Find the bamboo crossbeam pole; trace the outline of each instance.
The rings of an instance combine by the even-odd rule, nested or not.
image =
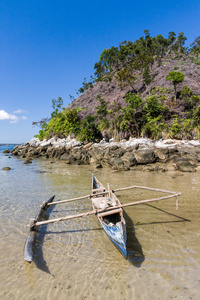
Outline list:
[[[131,186],[129,187],[121,188],[113,190],[111,191],[113,192],[122,191],[130,189],[137,188],[149,190],[160,192],[174,194],[176,194],[176,192],[170,191],[159,189],[147,187],[141,186]],[[47,204],[48,206],[56,204],[60,204],[68,202],[70,202],[83,199],[90,198],[93,196],[91,195],[87,195],[85,196],[69,199],[53,202]],[[105,191],[103,192],[95,193],[95,197],[96,196],[109,193],[109,191]]]
[[[153,188],[141,186],[131,186],[129,187],[121,188],[113,190],[113,192],[121,191],[135,188],[150,190],[160,192],[174,194],[176,194],[176,192],[166,190]]]
[[[74,201],[83,199],[91,197],[89,196],[91,195],[87,195],[85,196],[80,197],[69,199],[63,200],[55,202],[49,203],[48,204],[48,205],[61,204],[62,203]]]
[[[48,206],[56,204],[67,203],[65,202],[70,202],[83,199],[90,198],[93,196],[97,196],[99,195],[106,194],[109,192],[107,191],[103,192],[96,193],[93,195],[88,195],[80,197],[70,199],[66,199],[59,201],[57,201],[50,203],[47,204]]]
[[[153,202],[157,201],[164,200],[180,196],[181,194],[182,193],[178,193],[171,195],[167,196],[159,197],[161,198],[156,198],[145,200],[143,200],[131,203],[122,204],[117,207],[125,207],[135,205],[144,204],[149,202]]]
[[[105,209],[95,210],[94,210],[84,213],[73,215],[71,215],[55,219],[48,220],[46,221],[37,222],[36,221],[35,226],[39,226],[56,222],[63,221],[71,219],[78,218],[99,213],[108,211],[116,209],[135,205],[144,204],[149,202],[153,202],[157,201],[164,200],[180,196],[181,194],[182,193],[177,193],[175,194],[166,196],[158,198],[149,199],[147,200],[143,200],[135,202],[124,204],[119,205],[114,207],[109,207]]]

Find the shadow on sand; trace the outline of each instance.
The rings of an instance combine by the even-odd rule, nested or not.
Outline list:
[[[34,254],[35,252],[34,259],[35,265],[41,270],[45,272],[50,274],[50,271],[44,259],[42,248],[44,242],[44,238],[47,232],[47,226],[49,225],[43,225],[39,227],[38,233],[36,239],[35,245],[35,249]],[[48,220],[51,213],[55,205],[51,205],[46,212],[44,218],[44,220]]]
[[[127,230],[127,248],[128,256],[127,260],[136,267],[140,268],[145,259],[141,244],[137,238],[135,232],[134,224],[132,220],[124,209],[124,216],[126,220]],[[44,259],[42,248],[44,241],[45,235],[57,234],[73,232],[92,231],[99,230],[104,230],[101,228],[92,229],[71,230],[61,231],[55,232],[47,231],[47,225],[42,225],[38,231],[35,246],[35,257],[34,261],[36,266],[41,270],[45,272],[50,274],[50,271]],[[161,209],[149,204],[145,204],[152,208],[160,211],[164,213],[177,218],[177,220],[160,222],[142,223],[138,223],[137,226],[142,226],[160,223],[183,222],[190,222],[190,220],[181,217],[177,215],[173,214]],[[52,204],[46,213],[45,217],[46,221],[49,217],[54,207]]]
[[[145,259],[145,257],[143,253],[142,247],[140,243],[135,234],[135,230],[133,221],[132,220],[126,212],[124,209],[124,217],[126,221],[127,229],[127,248],[128,256],[127,260],[136,267],[139,268],[140,268]]]

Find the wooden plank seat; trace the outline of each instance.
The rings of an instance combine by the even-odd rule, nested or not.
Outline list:
[[[98,216],[101,217],[113,214],[118,213],[122,213],[122,208],[117,208],[119,209],[115,209],[105,212],[99,213]]]
[[[98,189],[94,189],[92,190],[93,194],[103,192],[107,191],[106,190],[105,188],[96,188]]]

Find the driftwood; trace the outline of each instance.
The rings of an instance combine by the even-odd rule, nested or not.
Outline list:
[[[124,204],[119,205],[114,207],[109,207],[105,209],[94,210],[84,213],[73,215],[71,215],[55,219],[48,220],[46,221],[36,222],[34,226],[39,226],[56,222],[63,221],[76,218],[84,217],[89,215],[93,215],[95,214],[104,212],[120,208],[130,206],[136,205],[143,204],[150,202],[161,201],[159,200],[164,200],[180,196],[181,194],[182,193],[177,193],[175,194],[158,198],[149,199],[147,200],[143,200],[135,202]]]
[[[32,262],[34,257],[34,247],[37,234],[37,227],[36,223],[44,217],[45,213],[48,208],[48,204],[52,202],[54,200],[55,196],[52,196],[49,200],[43,203],[35,219],[31,219],[30,222],[30,230],[27,238],[26,241],[24,249],[24,259],[28,262]]]

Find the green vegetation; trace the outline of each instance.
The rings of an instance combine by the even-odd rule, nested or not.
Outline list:
[[[87,116],[86,120],[81,120],[78,115],[78,112],[82,110],[78,109],[66,109],[66,110],[61,107],[61,104],[63,104],[62,98],[59,97],[57,100],[53,99],[52,102],[52,106],[54,110],[51,114],[51,119],[44,119],[38,122],[33,122],[33,126],[34,125],[41,127],[41,131],[40,129],[39,134],[34,136],[37,137],[41,140],[50,138],[55,136],[61,138],[65,138],[69,135],[77,136],[79,140],[83,141],[90,141],[99,140],[101,137],[101,133],[98,128],[98,126],[94,122],[96,117],[91,116]]]
[[[159,61],[162,58],[169,52],[176,54],[182,54],[186,52],[184,45],[187,39],[182,32],[176,38],[176,34],[170,31],[167,39],[160,35],[151,38],[149,30],[144,30],[144,36],[134,42],[128,41],[121,42],[118,47],[112,47],[108,49],[104,49],[101,54],[98,62],[94,65],[95,71],[95,75],[99,81],[108,79],[111,75],[115,75],[120,85],[129,84],[134,83],[135,79],[135,72],[140,71],[143,73],[143,78],[145,83],[148,84],[151,82],[151,76],[150,74],[151,68],[155,60]],[[196,45],[196,43],[193,47],[197,52],[200,51]]]
[[[176,71],[178,72],[174,71],[170,71],[166,77],[166,80],[171,80],[174,86],[175,98],[176,96],[176,87],[178,84],[183,82],[184,80],[185,75],[183,73]]]
[[[177,35],[173,32],[169,32],[168,37],[164,38],[161,34],[151,38],[149,30],[145,30],[144,35],[134,42],[128,41],[121,42],[118,47],[113,47],[103,50],[94,66],[95,72],[95,79],[91,75],[89,83],[85,78],[78,93],[83,93],[87,90],[93,88],[95,82],[101,82],[103,93],[106,91],[105,85],[111,89],[111,80],[116,80],[119,87],[123,89],[127,86],[132,87],[132,92],[128,92],[124,98],[125,102],[124,106],[117,102],[109,103],[104,100],[101,95],[95,96],[98,103],[95,108],[96,112],[92,115],[88,115],[89,108],[82,109],[80,108],[63,108],[63,101],[61,97],[52,100],[52,105],[53,111],[50,118],[43,119],[37,122],[33,122],[33,125],[39,126],[40,130],[37,136],[40,140],[48,139],[54,136],[64,138],[70,135],[82,141],[99,141],[103,136],[108,138],[115,136],[117,139],[133,137],[148,137],[154,139],[164,138],[168,137],[173,138],[200,138],[200,97],[196,96],[190,88],[185,86],[177,91],[177,87],[185,80],[185,74],[177,70],[183,71],[187,58],[192,62],[194,69],[198,70],[200,63],[200,37],[196,38],[194,42],[190,45],[190,49],[184,46],[187,39],[182,32]],[[176,60],[176,63],[168,73],[165,79],[168,84],[167,88],[160,87],[154,85],[154,78],[152,70],[152,65],[156,62],[158,66],[167,68],[172,60]],[[140,94],[135,91],[134,85],[139,80],[145,90],[149,90],[147,96],[142,98]],[[174,89],[175,99],[170,95],[172,83]],[[74,97],[70,95],[72,101]]]

